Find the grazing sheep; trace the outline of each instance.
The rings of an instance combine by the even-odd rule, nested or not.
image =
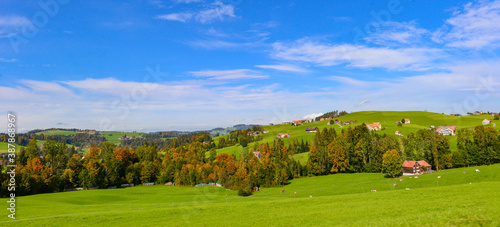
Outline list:
[[[413,177],[408,177],[411,179]]]
[[[398,187],[398,184],[395,184],[392,186],[397,187]]]
[[[400,179],[400,182],[404,181],[402,180],[404,179]]]
[[[439,179],[442,177],[440,176],[436,177]]]
[[[279,191],[282,193],[283,193],[286,191],[284,190]]]
[[[418,176],[415,176],[415,178],[418,178]]]
[[[294,195],[297,195],[297,192],[294,192]]]
[[[371,192],[378,192],[375,190],[371,190]]]
[[[410,190],[410,188],[406,188],[406,190]]]
[[[480,172],[479,169],[474,170],[477,172],[475,173]]]

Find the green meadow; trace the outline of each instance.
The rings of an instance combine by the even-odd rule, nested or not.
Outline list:
[[[348,174],[338,174],[319,177],[308,177],[291,180],[287,185],[276,188],[265,188],[249,197],[238,197],[236,191],[229,191],[214,186],[200,187],[177,187],[160,185],[152,186],[138,186],[130,188],[94,190],[41,194],[17,198],[16,220],[7,219],[8,211],[4,209],[0,218],[0,226],[65,226],[69,225],[100,226],[108,225],[137,226],[151,225],[174,226],[213,226],[217,225],[248,226],[262,225],[297,226],[305,225],[312,226],[344,226],[348,225],[367,226],[408,226],[425,225],[440,226],[447,225],[500,226],[500,201],[499,197],[500,179],[500,164],[496,165],[445,170],[440,172],[421,175],[417,178],[408,176],[395,179],[386,179],[383,174],[366,173]],[[481,170],[476,174],[475,168]]]
[[[106,138],[106,140],[116,145],[118,145],[122,142],[118,139],[126,135],[127,136],[134,136],[136,137],[143,136],[143,133],[135,132],[98,132]]]
[[[0,152],[8,152],[8,147],[9,143],[5,142],[0,142]],[[19,151],[23,146],[17,144],[13,144],[15,145],[15,148],[16,152],[20,152]]]
[[[257,143],[270,143],[274,141],[279,133],[287,133],[292,137],[283,139],[286,145],[294,139],[308,141],[310,142],[314,136],[314,133],[306,133],[305,130],[308,127],[317,127],[321,130],[325,128],[335,128],[338,133],[343,129],[356,126],[363,123],[367,124],[371,124],[375,122],[380,122],[384,130],[376,131],[377,134],[387,134],[394,135],[396,131],[400,131],[404,136],[410,133],[415,133],[421,129],[426,129],[431,126],[456,126],[459,128],[474,128],[475,126],[482,125],[482,120],[486,118],[492,120],[496,124],[495,129],[500,131],[500,121],[496,120],[490,115],[470,115],[457,117],[443,114],[420,111],[363,111],[348,114],[337,118],[342,121],[357,121],[357,123],[352,125],[343,125],[342,127],[336,124],[331,125],[327,125],[328,120],[308,123],[303,124],[299,126],[284,125],[280,124],[263,127],[270,133],[262,134],[265,138]],[[218,153],[238,154],[242,148],[239,144],[234,146],[218,149]],[[457,143],[456,136],[450,136],[450,150],[457,150]],[[404,124],[401,128],[394,122],[403,120],[403,118],[410,119],[410,124]],[[247,147],[252,151],[254,143],[249,143]],[[218,141],[218,137],[214,137],[214,141]],[[492,124],[485,126],[493,126]]]
[[[68,135],[74,135],[78,133],[73,131],[57,130],[47,130],[45,131],[44,131],[36,133],[38,135],[43,134],[47,136],[52,135],[63,135],[67,136]]]

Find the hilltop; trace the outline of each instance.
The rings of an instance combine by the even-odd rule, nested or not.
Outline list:
[[[348,125],[342,125],[336,124],[328,125],[328,120],[305,123],[299,126],[293,126],[290,124],[280,124],[264,126],[263,128],[269,132],[265,134],[260,134],[264,137],[262,141],[258,141],[258,143],[272,142],[279,133],[287,133],[292,137],[288,138],[284,138],[285,144],[289,143],[294,139],[307,141],[311,141],[315,133],[306,133],[305,130],[308,127],[318,127],[320,130],[326,128],[333,128],[338,132],[347,128],[363,124],[371,124],[375,122],[380,122],[382,126],[383,130],[374,132],[378,134],[383,134],[394,135],[396,131],[400,131],[403,136],[414,133],[421,129],[426,129],[431,126],[456,126],[459,128],[474,128],[475,126],[482,125],[482,120],[486,118],[492,119],[492,116],[487,114],[479,115],[452,116],[444,114],[421,111],[361,111],[347,114],[333,119],[337,119],[341,121],[355,121],[356,123]],[[236,144],[235,146],[218,149],[216,153],[238,154],[243,148]],[[456,136],[450,136],[450,150],[456,150]],[[400,128],[396,122],[403,119],[410,119],[410,124],[404,124]],[[496,130],[500,130],[500,121],[494,120]],[[247,147],[252,148],[255,143],[250,143]],[[214,142],[217,143],[219,137],[214,137]]]

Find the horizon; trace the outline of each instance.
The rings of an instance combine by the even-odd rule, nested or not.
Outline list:
[[[500,39],[500,0],[470,1],[409,2],[400,0],[341,2],[282,2],[278,1],[258,2],[227,0],[155,0],[127,2],[115,1],[47,1],[55,4],[49,6],[42,3],[7,0],[0,3],[0,84],[2,114],[17,113],[19,131],[53,128],[73,128],[131,132],[180,131],[201,131],[240,124],[255,124],[264,125],[315,116],[334,110],[344,110],[348,112],[371,111],[424,111],[448,114],[464,114],[478,110],[500,112],[500,74],[498,70]],[[6,118],[0,131],[7,132]]]

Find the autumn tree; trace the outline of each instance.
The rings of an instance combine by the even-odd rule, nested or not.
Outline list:
[[[393,149],[386,152],[383,157],[383,172],[386,173],[386,176],[393,177],[401,175],[402,171],[402,160],[398,151],[394,149]]]

